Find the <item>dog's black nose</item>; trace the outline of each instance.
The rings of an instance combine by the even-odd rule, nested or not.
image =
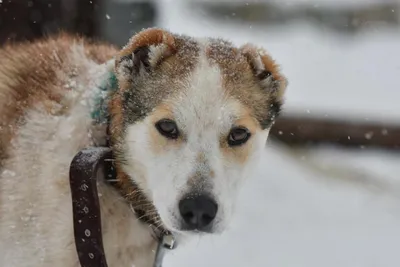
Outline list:
[[[204,195],[193,197],[189,197],[185,198],[180,201],[179,206],[180,213],[185,223],[184,228],[187,230],[191,230],[208,231],[212,221],[215,219],[217,213],[218,207],[217,203],[213,199],[209,197]]]

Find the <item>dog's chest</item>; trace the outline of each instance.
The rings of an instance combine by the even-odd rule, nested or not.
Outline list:
[[[93,81],[83,78],[89,73],[82,73],[82,76],[64,79],[75,87],[65,92],[65,97],[61,103],[39,103],[25,112],[22,124],[18,128],[10,146],[10,156],[4,161],[0,174],[0,250],[3,256],[0,260],[0,266],[48,266],[79,267],[74,241],[72,219],[71,199],[68,176],[70,163],[75,154],[84,147],[104,142],[105,126],[93,126],[90,114],[91,107],[87,98],[93,95],[83,92],[94,85]],[[150,267],[154,256],[155,245],[148,231],[141,226],[128,207],[116,193],[106,185],[102,185],[100,198],[103,221],[104,244],[108,262],[112,266],[125,266]]]

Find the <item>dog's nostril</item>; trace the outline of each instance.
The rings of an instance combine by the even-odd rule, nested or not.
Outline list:
[[[185,223],[188,230],[196,230],[205,231],[207,228],[215,218],[217,213],[218,207],[217,203],[213,199],[205,195],[201,195],[196,197],[191,197],[185,198],[180,201],[179,206],[180,213]]]
[[[196,223],[196,219],[193,213],[192,212],[188,212],[186,213],[182,213],[182,216],[186,222],[189,221],[194,224]]]

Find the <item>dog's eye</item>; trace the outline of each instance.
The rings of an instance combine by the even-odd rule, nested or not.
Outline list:
[[[234,127],[236,128],[232,128],[229,134],[228,139],[228,144],[231,146],[238,146],[243,144],[248,141],[251,135],[251,134],[247,128],[243,127]]]
[[[179,135],[179,132],[176,123],[173,121],[168,119],[165,119],[158,121],[155,126],[159,132],[159,133],[168,138],[173,139],[177,139]]]

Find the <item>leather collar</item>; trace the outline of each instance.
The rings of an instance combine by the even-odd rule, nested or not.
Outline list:
[[[98,196],[97,185],[98,177],[103,176],[113,184],[116,173],[113,162],[112,150],[108,147],[92,147],[81,150],[73,159],[70,166],[70,183],[72,198],[73,218],[75,242],[79,260],[82,267],[108,267],[104,250],[102,236],[100,206]],[[169,232],[163,231],[159,231],[154,233],[159,242],[154,264],[154,267],[161,267],[165,249],[175,249],[175,241],[173,237]],[[144,218],[146,216],[140,216],[140,211],[135,211],[139,219],[148,224],[150,222]],[[153,227],[154,231],[157,228]]]

